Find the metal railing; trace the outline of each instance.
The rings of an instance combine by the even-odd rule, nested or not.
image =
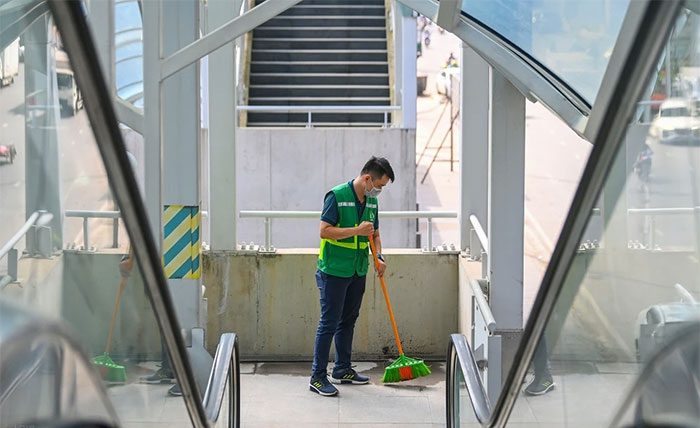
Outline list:
[[[646,216],[649,220],[646,244],[647,248],[651,249],[655,249],[656,245],[656,217],[659,216],[682,215],[700,215],[700,206],[696,206],[694,207],[657,208],[631,208],[627,210],[628,215],[638,216],[639,215]]]
[[[238,340],[235,333],[223,333],[217,348],[203,401],[203,406],[208,420],[212,426],[223,426],[236,428],[240,427],[240,370]]]
[[[265,246],[262,250],[274,251],[274,247],[272,243],[272,234],[271,221],[273,218],[284,219],[320,219],[321,211],[254,211],[244,210],[239,212],[239,218],[263,218],[265,222]],[[427,220],[427,246],[428,250],[435,251],[432,244],[432,220],[436,218],[458,218],[457,212],[449,211],[381,211],[380,215],[384,219],[420,219],[422,218]]]
[[[482,261],[482,278],[489,278],[488,269],[488,265],[489,243],[487,235],[479,221],[476,215],[472,214],[469,217],[469,221],[471,225],[470,231],[469,242],[470,256],[472,260],[478,261]]]
[[[15,246],[30,230],[35,229],[32,239],[43,241],[43,243],[28,243],[27,247],[32,248],[36,248],[41,256],[47,258],[51,256],[51,228],[44,226],[53,220],[53,214],[42,210],[33,212],[20,229],[5,244],[0,250],[0,259],[8,255],[7,270],[7,275],[0,279],[0,289],[17,280],[18,272],[18,263],[19,255]]]
[[[65,210],[65,217],[78,218],[83,218],[83,249],[87,251],[90,248],[89,243],[89,234],[88,219],[113,219],[113,226],[112,235],[113,239],[112,248],[118,248],[119,244],[119,219],[121,216],[120,211],[104,211],[82,210]]]
[[[460,334],[451,334],[448,348],[446,378],[447,385],[446,392],[447,397],[446,410],[447,428],[456,428],[461,426],[459,413],[461,400],[459,394],[461,387],[458,375],[463,379],[473,411],[479,423],[484,424],[488,422],[491,416],[491,404],[479,374],[479,369],[471,349],[464,335]]]
[[[247,105],[243,106],[237,106],[237,111],[276,113],[307,113],[307,118],[306,127],[309,128],[313,126],[312,113],[383,113],[384,118],[382,126],[386,128],[389,124],[388,119],[388,114],[393,111],[398,111],[402,108],[399,106],[268,106]],[[319,124],[323,124],[321,121]]]

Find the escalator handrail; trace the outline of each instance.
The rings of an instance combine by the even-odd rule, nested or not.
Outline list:
[[[481,424],[485,424],[490,420],[491,414],[491,405],[482,381],[477,364],[470,346],[465,336],[461,334],[451,334],[448,349],[447,390],[447,424],[448,428],[460,425],[454,425],[455,419],[454,405],[457,405],[454,394],[458,385],[455,385],[457,373],[455,369],[459,366],[469,394],[469,398],[476,417]]]
[[[664,361],[667,358],[674,353],[681,347],[689,342],[694,343],[698,343],[698,335],[700,331],[700,322],[695,322],[685,328],[664,346],[657,350],[645,365],[627,394],[610,424],[611,427],[620,427],[627,412],[633,404],[640,396],[643,391],[647,381],[654,375],[658,373],[658,368]]]
[[[40,318],[0,298],[0,323],[6,331],[0,337],[0,363],[5,363],[15,354],[23,349],[33,348],[38,341],[49,340],[63,345],[62,349],[69,349],[74,352],[79,365],[86,368],[85,373],[92,384],[99,400],[108,414],[110,421],[101,421],[117,427],[119,419],[116,411],[109,399],[103,383],[96,370],[94,370],[88,355],[79,341],[75,339],[75,335],[66,326]],[[22,371],[23,377],[16,383],[10,382],[9,390],[3,391],[3,399],[20,385],[22,381],[32,376],[38,368],[36,364],[32,364]]]
[[[216,422],[219,418],[228,381],[232,378],[230,394],[233,393],[233,398],[229,395],[229,411],[233,420],[232,427],[237,428],[240,426],[240,374],[239,351],[237,335],[234,333],[224,333],[221,336],[216,352],[207,386],[203,400],[203,404],[207,418],[212,423]]]

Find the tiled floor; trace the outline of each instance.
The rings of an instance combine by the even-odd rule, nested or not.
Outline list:
[[[376,363],[360,362],[354,369],[371,377],[371,383],[367,385],[339,385],[339,395],[335,397],[323,397],[309,391],[308,386],[310,363],[267,363],[247,364],[242,367],[242,427],[249,427],[400,427],[440,427],[445,425],[445,384],[444,363],[430,363],[433,372],[430,376],[396,384],[383,385],[380,380],[384,367]]]
[[[445,364],[440,362],[429,363],[433,372],[430,376],[396,384],[382,384],[380,380],[384,367],[382,363],[358,362],[355,370],[372,377],[369,385],[339,385],[340,394],[336,397],[323,397],[308,391],[310,363],[299,363],[245,363],[241,365],[241,426],[245,428],[308,427],[366,428],[379,427],[437,428],[445,426]],[[555,390],[543,396],[531,397],[520,395],[509,418],[508,427],[594,427],[607,425],[611,419],[627,389],[635,378],[634,369],[628,365],[604,364],[597,368],[593,366],[573,373],[558,369],[554,364]],[[124,427],[189,427],[190,423],[182,398],[167,396],[168,385],[145,385],[132,383],[108,389]],[[465,391],[460,396],[460,418],[462,427],[473,428],[478,427]]]

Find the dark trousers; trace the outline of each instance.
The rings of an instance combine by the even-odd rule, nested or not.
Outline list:
[[[311,378],[317,378],[325,376],[328,363],[331,342],[335,339],[336,360],[333,374],[342,374],[351,367],[351,359],[352,343],[355,323],[358,317],[365,288],[365,276],[355,276],[348,278],[336,277],[317,270],[316,275],[316,280],[320,293],[321,314],[316,336],[314,350],[314,357]]]
[[[545,336],[543,335],[537,346],[534,354],[533,361],[535,376],[537,379],[541,379],[543,377],[549,377],[550,375],[548,356],[547,346]]]

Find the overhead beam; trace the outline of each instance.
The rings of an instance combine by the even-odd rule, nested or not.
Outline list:
[[[461,11],[461,0],[440,0],[439,5],[436,24],[440,27],[450,32],[457,25]]]
[[[161,61],[161,82],[165,79],[198,60],[264,23],[300,2],[302,0],[276,0],[262,3],[205,36],[186,46]]]
[[[120,98],[116,97],[114,104],[116,112],[120,122],[128,126],[128,127],[142,135],[144,135],[144,117],[143,112],[139,111],[132,105],[126,102]]]

